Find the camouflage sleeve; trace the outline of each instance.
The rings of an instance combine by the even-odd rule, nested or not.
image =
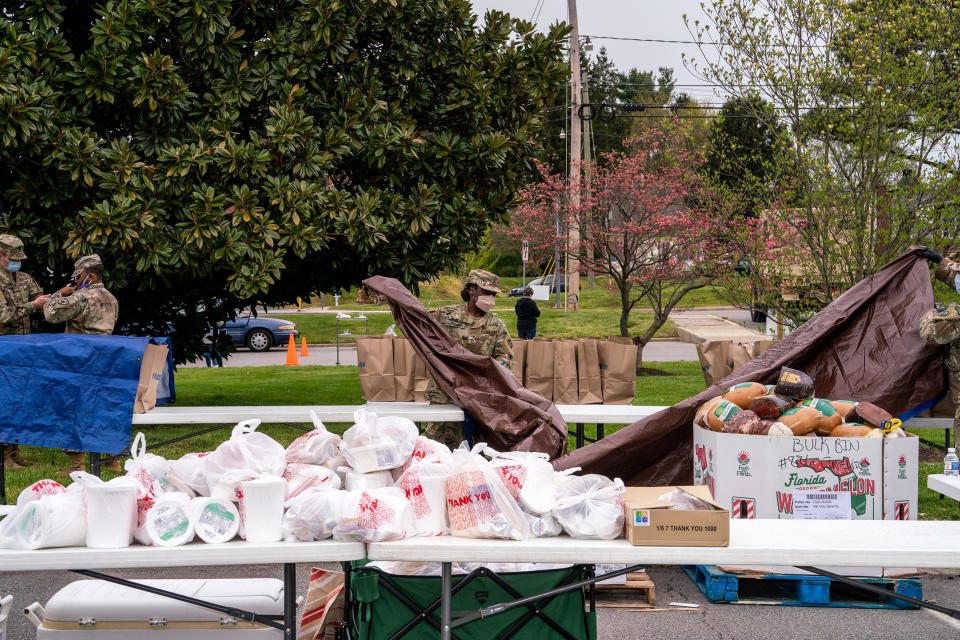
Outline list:
[[[75,293],[68,296],[63,296],[59,293],[55,293],[47,301],[43,307],[44,317],[47,322],[54,323],[61,323],[66,322],[82,314],[86,309],[87,305],[87,301],[86,297],[79,293]]]
[[[512,369],[514,360],[513,345],[505,324],[500,320],[492,358],[503,364],[508,369]]]
[[[43,291],[31,276],[28,282],[28,288],[29,300],[31,301],[42,295]],[[33,311],[40,311],[34,308]]]
[[[929,311],[922,316],[919,325],[919,332],[922,339],[929,344],[942,345],[960,341],[960,308],[956,304],[952,304],[943,311],[935,310]]]
[[[34,309],[33,305],[29,303],[25,304],[9,303],[2,297],[0,297],[0,325],[4,325],[11,324],[28,316]]]

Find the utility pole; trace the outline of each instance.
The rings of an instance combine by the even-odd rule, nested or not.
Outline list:
[[[592,154],[591,143],[592,119],[584,122],[584,141],[583,148],[584,198],[590,199],[592,192]],[[595,274],[592,268],[594,251],[590,238],[586,238],[587,242],[588,268],[588,289],[593,289],[595,285]],[[583,103],[589,103],[589,79],[585,76],[582,83],[583,93]],[[592,48],[588,37],[584,49],[589,52]],[[585,237],[590,232],[589,225],[586,230],[582,230]]]
[[[573,213],[570,217],[568,246],[569,266],[567,270],[567,305],[570,310],[577,310],[579,306],[579,262],[578,255],[580,242],[578,220],[580,200],[579,188],[581,159],[582,155],[580,110],[581,96],[580,49],[576,0],[568,0],[568,19],[571,26],[570,41],[571,97],[570,105],[571,121],[571,141],[569,178],[571,182],[570,208]]]

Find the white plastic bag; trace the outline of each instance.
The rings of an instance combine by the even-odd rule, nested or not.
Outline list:
[[[131,457],[123,463],[126,475],[135,477],[140,473],[145,473],[151,478],[151,482],[165,479],[169,471],[169,462],[163,457],[147,452],[145,437],[142,432],[138,432],[134,438],[131,448]]]
[[[339,436],[328,431],[316,413],[312,409],[309,413],[316,429],[300,436],[296,439],[286,448],[285,455],[287,463],[301,463],[317,465],[324,465],[331,459],[339,455],[341,440]]]
[[[362,406],[354,415],[355,423],[344,433],[340,451],[351,468],[362,473],[393,469],[401,466],[410,459],[418,433],[416,425],[408,419],[392,416],[379,417]]]
[[[148,545],[153,544],[145,528],[147,513],[154,503],[156,498],[156,489],[153,482],[161,477],[165,478],[169,467],[165,459],[146,453],[145,436],[141,433],[137,433],[131,446],[131,458],[125,462],[124,467],[126,471],[125,479],[136,482],[137,488],[137,520],[134,532],[135,539],[143,544]],[[157,473],[158,477],[154,477],[153,473]]]
[[[410,458],[402,467],[405,472],[411,465],[424,459],[430,456],[434,456],[438,462],[445,463],[449,463],[452,455],[451,451],[446,445],[442,443],[423,436],[418,436],[415,441],[415,445]]]
[[[624,519],[623,482],[618,478],[611,480],[603,475],[593,474],[579,476],[558,474],[556,481],[556,504],[552,513],[570,537],[584,539],[614,539],[623,534]]]
[[[27,501],[13,513],[0,522],[0,547],[14,549],[34,549],[71,546],[81,546],[85,544],[87,525],[83,499],[79,492],[53,494],[42,494],[34,500]]]
[[[538,515],[526,513],[525,514],[530,530],[531,537],[551,537],[559,535],[563,530],[561,526],[550,512]]]
[[[335,490],[340,489],[341,483],[339,476],[332,470],[320,465],[299,463],[287,463],[283,476],[287,483],[286,500],[292,499],[310,488],[327,488]]]
[[[341,518],[342,505],[346,492],[320,488],[311,488],[288,501],[282,524],[284,540],[290,541],[297,540],[307,542],[331,537],[335,527]]]
[[[361,473],[347,466],[343,466],[337,469],[338,474],[342,474],[344,479],[342,487],[347,491],[361,491],[389,487],[393,486],[394,482],[391,470],[376,471],[368,473]]]
[[[230,439],[218,446],[215,451],[203,458],[204,473],[211,495],[229,498],[234,501],[238,500],[237,491],[242,481],[256,478],[264,474],[281,477],[286,467],[285,449],[271,437],[256,430],[261,421],[257,419],[242,421],[233,428]]]
[[[344,493],[341,508],[341,516],[334,531],[334,537],[339,540],[354,540],[368,543],[407,538],[416,534],[413,509],[402,490],[394,487],[386,487],[367,491],[353,491]]]
[[[403,491],[413,507],[417,535],[426,536],[444,535],[450,531],[447,522],[446,482],[449,475],[449,466],[441,462],[435,457],[428,457],[406,469],[394,485]]]
[[[210,496],[210,490],[204,472],[204,464],[203,459],[212,452],[202,452],[200,453],[189,453],[176,460],[169,461],[169,470],[166,478],[172,485],[184,492],[192,491],[201,496]]]
[[[504,538],[522,540],[527,537],[529,528],[523,513],[505,486],[500,476],[479,453],[486,445],[480,442],[470,451],[464,445],[452,454],[451,473],[447,480],[447,500],[449,521],[452,535],[473,538]]]
[[[37,500],[44,495],[57,495],[65,492],[66,488],[61,483],[51,479],[43,479],[35,482],[23,490],[17,498],[16,505],[20,507],[31,501]]]
[[[491,464],[501,477],[510,493],[525,511],[532,514],[542,514],[550,512],[555,503],[555,489],[554,478],[555,472],[547,454],[536,452],[498,452],[488,447],[484,450],[485,454],[491,457]]]

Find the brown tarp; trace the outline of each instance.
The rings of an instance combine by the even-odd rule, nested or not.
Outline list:
[[[915,247],[882,268],[878,273],[862,280],[772,348],[705,391],[635,423],[594,444],[572,452],[553,463],[559,469],[581,466],[584,473],[598,473],[622,478],[626,484],[637,486],[683,485],[692,483],[692,421],[697,408],[728,386],[749,380],[773,385],[782,365],[802,370],[813,378],[817,397],[874,402],[896,416],[936,398],[946,386],[943,348],[926,345],[918,335],[919,317],[934,306],[930,269]]]
[[[489,357],[475,355],[457,343],[436,320],[398,280],[381,276],[374,276],[362,282],[370,288],[381,293],[388,299],[394,319],[441,389],[451,401],[480,423],[474,441],[484,441],[499,450],[541,451],[548,454],[552,460],[566,451],[567,437],[566,423],[554,404],[522,386],[510,371]]]

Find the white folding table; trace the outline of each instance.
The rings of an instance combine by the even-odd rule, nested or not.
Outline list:
[[[365,558],[365,544],[358,542],[337,542],[332,540],[312,542],[252,543],[238,540],[221,544],[192,543],[177,547],[163,547],[135,545],[118,549],[96,549],[80,547],[27,550],[0,549],[0,571],[9,572],[59,570],[68,570],[90,577],[109,581],[216,610],[231,616],[277,628],[283,631],[284,640],[295,640],[297,627],[296,610],[296,562],[337,562],[346,563]],[[138,583],[100,573],[96,569],[179,567],[215,565],[264,564],[283,564],[284,598],[284,620],[280,622],[270,617],[218,605],[162,590],[150,588]]]
[[[927,478],[927,487],[930,489],[955,500],[960,501],[960,477],[956,476],[947,476],[944,474],[930,474]]]
[[[575,540],[565,536],[521,541],[467,539],[447,536],[414,538],[397,541],[367,544],[367,556],[369,560],[441,562],[441,640],[448,640],[452,629],[462,624],[550,594],[543,594],[470,612],[452,612],[452,562],[496,562],[647,565],[662,564],[791,565],[834,577],[814,568],[818,566],[864,566],[960,567],[960,522],[928,521],[862,521],[748,520],[732,519],[730,523],[730,547],[670,547],[634,546],[624,539],[607,541]],[[609,577],[636,569],[632,566],[605,576]],[[802,540],[817,540],[817,545],[799,545]],[[581,585],[574,584],[561,588],[567,590]]]

